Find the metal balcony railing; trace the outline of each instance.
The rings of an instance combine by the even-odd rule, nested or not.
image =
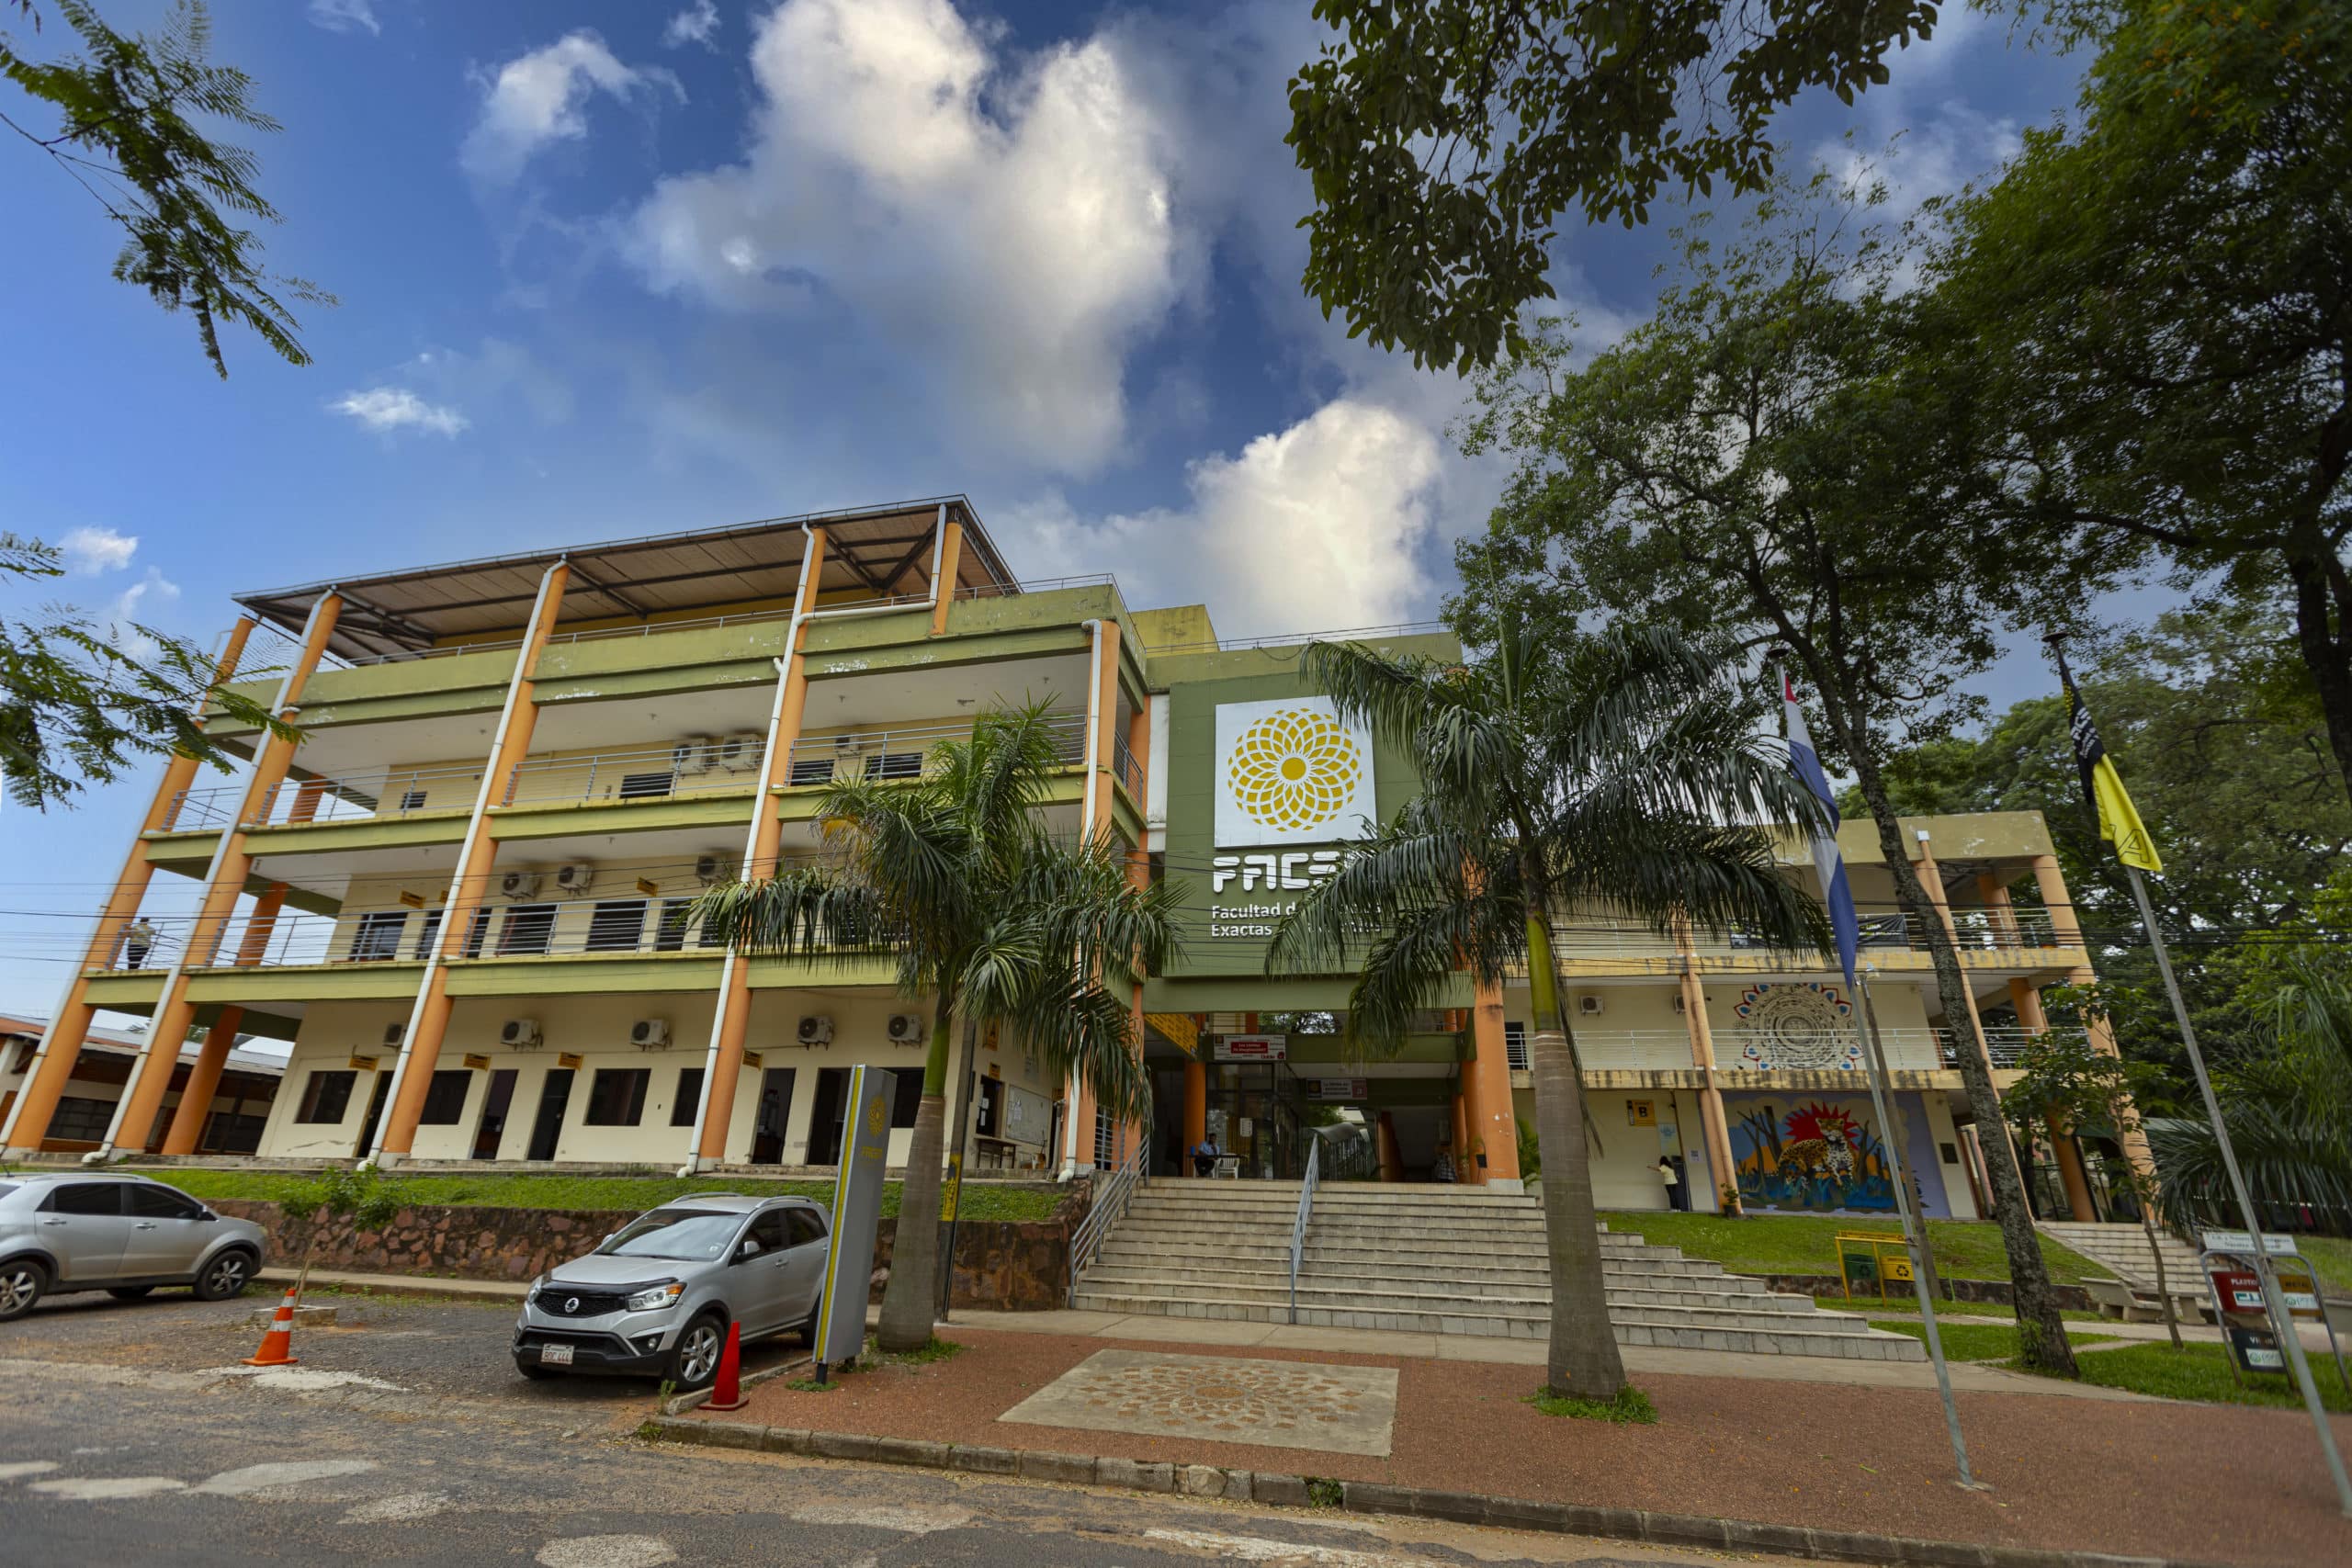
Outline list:
[[[471,809],[483,774],[481,767],[450,767],[375,770],[341,777],[283,781],[266,795],[258,811],[245,825],[254,826],[364,820],[401,817],[425,810]]]
[[[2039,1033],[2079,1041],[2086,1037],[2086,1031],[2080,1026],[2056,1026],[2045,1031],[2030,1031],[2016,1026],[1988,1026],[1984,1031],[1987,1053],[1994,1066],[2001,1069],[2014,1068],[2021,1063],[2028,1045]],[[1957,1041],[1948,1039],[1943,1049],[1946,1064],[1956,1066],[1960,1059]]]
[[[716,791],[751,789],[756,785],[763,747],[757,736],[728,736],[707,744],[682,742],[655,749],[527,760],[515,767],[500,803],[650,800]]]
[[[1147,782],[1145,770],[1123,735],[1114,735],[1114,763],[1117,779],[1138,807],[1144,807],[1147,797]]]
[[[792,746],[783,782],[794,785],[821,784],[858,777],[877,780],[916,778],[932,770],[935,749],[944,742],[969,739],[972,727],[966,723],[895,729],[865,731],[800,739]],[[1057,759],[1065,764],[1083,763],[1085,754],[1085,715],[1073,712],[1048,716]]]
[[[174,795],[164,815],[162,829],[168,831],[197,831],[232,826],[248,787],[242,782],[237,784],[181,791]]]

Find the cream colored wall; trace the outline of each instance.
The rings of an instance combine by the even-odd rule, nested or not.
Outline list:
[[[646,898],[650,905],[639,947],[651,948],[662,902],[670,897],[692,897],[703,890],[684,860],[649,867],[595,862],[596,876],[584,895],[561,894],[553,888],[554,863],[535,863],[518,854],[502,857],[499,870],[544,872],[538,893],[519,901],[494,897],[487,901],[493,917],[482,945],[481,957],[496,957],[506,910],[516,903],[553,903],[557,908],[549,951],[558,953],[583,952],[596,903]],[[446,874],[411,873],[407,874],[353,878],[328,951],[337,960],[348,955],[365,914],[387,910],[404,914],[397,956],[413,959],[427,910],[440,908],[447,888]],[[403,892],[425,897],[426,909],[409,909],[399,901]],[[640,878],[654,884],[657,891],[649,897],[636,886]]]
[[[1956,1153],[1963,1153],[1949,1100],[1942,1093],[1928,1093],[1918,1097],[1925,1101],[1929,1132],[1934,1142],[1946,1200],[1952,1218],[1969,1220],[1980,1218],[1964,1164],[1942,1162],[1941,1146],[1949,1143]]]
[[[386,1026],[406,1024],[409,1009],[397,1001],[314,1002],[308,1008],[286,1072],[265,1128],[259,1150],[263,1157],[341,1159],[352,1156],[379,1073],[389,1074],[394,1065],[398,1048],[382,1043]],[[311,1071],[345,1068],[354,1055],[376,1058],[376,1069],[358,1071],[343,1121],[331,1124],[295,1123]]]

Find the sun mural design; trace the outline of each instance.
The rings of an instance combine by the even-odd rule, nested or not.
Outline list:
[[[1234,745],[1228,763],[1228,781],[1234,798],[1245,813],[1264,827],[1287,832],[1321,827],[1335,820],[1355,795],[1363,767],[1354,739],[1332,719],[1308,710],[1292,710],[1271,715],[1248,728]]]
[[[1836,987],[1814,983],[1765,983],[1747,987],[1733,1011],[1741,1021],[1742,1065],[1755,1070],[1860,1070],[1861,1047],[1850,1025],[1852,1005]]]

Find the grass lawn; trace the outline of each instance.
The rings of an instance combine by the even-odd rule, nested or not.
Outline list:
[[[2164,1344],[2153,1343],[2086,1355],[2076,1360],[2082,1382],[2172,1399],[2301,1408],[2301,1401],[2291,1377],[2284,1373],[2248,1374],[2246,1389],[2235,1385],[2222,1346],[2194,1344],[2177,1351]],[[2352,1412],[2352,1398],[2337,1376],[2332,1358],[2314,1354],[2310,1359],[2314,1381],[2325,1406],[2333,1412]]]
[[[2325,1294],[2352,1297],[2352,1240],[2311,1236],[2298,1236],[2298,1248],[2320,1276]]]
[[[2019,1351],[2015,1324],[1945,1323],[1939,1318],[1939,1330],[1947,1359],[1958,1361],[2012,1360]],[[1871,1328],[1903,1334],[1925,1341],[1925,1329],[1922,1320],[1913,1319],[1871,1319]],[[2076,1346],[2112,1340],[2115,1335],[2069,1331],[2068,1339]]]
[[[1826,1216],[1769,1214],[1735,1218],[1705,1213],[1644,1211],[1603,1213],[1600,1217],[1614,1231],[1640,1234],[1654,1244],[1679,1247],[1689,1256],[1715,1259],[1734,1272],[1838,1274],[1834,1236],[1843,1231],[1901,1235],[1897,1224]],[[1951,1278],[2007,1280],[2008,1272],[1998,1226],[1993,1223],[1931,1220],[1928,1228],[1938,1268]],[[2108,1273],[2097,1264],[2044,1236],[2039,1239],[2051,1280],[2066,1285]]]
[[[411,1203],[561,1210],[644,1210],[696,1191],[804,1196],[830,1204],[834,1183],[818,1179],[789,1180],[736,1177],[624,1177],[522,1173],[427,1174],[386,1178]],[[202,1199],[300,1201],[311,1185],[310,1178],[288,1173],[158,1168],[150,1174]],[[962,1190],[960,1218],[974,1220],[1037,1221],[1050,1217],[1062,1197],[1057,1191],[969,1183]],[[891,1182],[885,1187],[882,1212],[886,1218],[898,1213],[901,1184]]]
[[[1908,1295],[1889,1298],[1883,1302],[1874,1297],[1861,1296],[1851,1299],[1828,1294],[1813,1297],[1815,1305],[1824,1310],[1917,1317],[1916,1298]],[[1954,1317],[1967,1319],[1989,1317],[2013,1321],[2014,1309],[2007,1303],[1939,1299],[1935,1304],[1939,1318]],[[2104,1320],[2096,1311],[2064,1310],[2060,1315],[2067,1322],[2097,1323]]]

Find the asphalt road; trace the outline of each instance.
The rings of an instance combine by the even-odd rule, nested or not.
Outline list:
[[[1228,1560],[1329,1568],[1500,1562],[1663,1565],[1689,1559],[1622,1544],[1403,1520],[1321,1519],[1294,1512],[931,1472],[644,1445],[631,1435],[655,1403],[649,1384],[616,1379],[526,1382],[505,1358],[512,1306],[329,1298],[359,1325],[297,1333],[298,1369],[257,1374],[235,1365],[257,1337],[245,1322],[260,1292],[239,1303],[207,1305],[167,1294],[128,1304],[103,1296],[62,1298],[0,1331],[0,1534],[8,1562],[52,1563],[542,1563],[553,1568],[630,1568],[664,1562],[794,1564],[993,1563],[1109,1568]]]

